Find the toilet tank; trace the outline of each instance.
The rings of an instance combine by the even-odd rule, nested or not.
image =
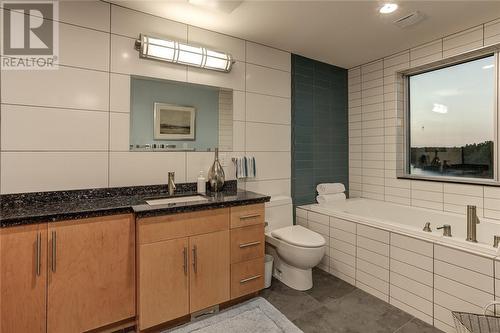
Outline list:
[[[285,196],[273,196],[270,201],[265,204],[265,219],[268,224],[265,230],[266,233],[284,227],[293,225],[293,216],[292,214],[293,210],[292,201],[291,197]]]

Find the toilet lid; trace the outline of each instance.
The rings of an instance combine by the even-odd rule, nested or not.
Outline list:
[[[315,232],[298,225],[291,226],[277,229],[271,232],[271,236],[275,238],[279,239],[292,245],[303,247],[309,247],[311,248],[324,246],[326,243],[324,238],[319,234]]]

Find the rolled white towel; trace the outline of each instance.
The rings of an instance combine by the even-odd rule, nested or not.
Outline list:
[[[345,186],[341,183],[320,183],[322,184],[318,184],[316,188],[319,195],[328,194],[342,193],[346,191]]]
[[[337,193],[335,194],[331,194],[319,195],[316,197],[316,201],[320,204],[329,203],[329,202],[338,201],[342,201],[346,200],[346,195],[343,193]]]

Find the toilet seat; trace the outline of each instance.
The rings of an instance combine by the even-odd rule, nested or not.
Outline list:
[[[282,241],[295,246],[307,248],[316,248],[320,247],[325,246],[326,242],[324,238],[319,234],[315,232],[298,225],[291,226],[280,228],[272,231],[271,236]]]

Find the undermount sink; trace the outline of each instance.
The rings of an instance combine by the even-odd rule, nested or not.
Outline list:
[[[195,196],[176,197],[170,198],[166,198],[150,200],[146,200],[147,205],[163,205],[180,203],[184,203],[198,201],[207,201],[209,200],[205,197],[198,195],[193,195]]]

